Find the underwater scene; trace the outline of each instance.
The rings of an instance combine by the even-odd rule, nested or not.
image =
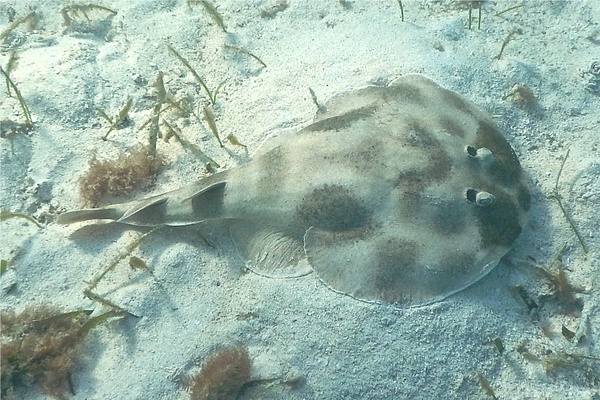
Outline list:
[[[600,216],[600,3],[595,1],[389,0],[118,0],[75,3],[63,0],[0,0],[0,18],[0,268],[1,399],[600,399]]]

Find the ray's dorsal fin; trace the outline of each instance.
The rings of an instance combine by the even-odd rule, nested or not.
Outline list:
[[[224,187],[226,183],[225,181],[219,181],[208,186],[204,186],[200,187],[195,191],[192,193],[187,197],[181,200],[183,202],[189,201],[193,201],[203,194],[209,191],[219,188]]]
[[[160,197],[158,198],[151,198],[147,201],[143,201],[132,208],[129,209],[116,221],[122,223],[127,223],[134,219],[135,214],[151,212],[157,213],[161,213],[160,208],[166,206],[168,199],[167,197]]]

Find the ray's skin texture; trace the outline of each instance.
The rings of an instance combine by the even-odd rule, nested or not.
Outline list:
[[[111,219],[134,225],[186,225],[217,219],[228,223],[234,242],[249,268],[267,276],[300,276],[314,271],[329,288],[362,300],[388,302],[407,307],[428,304],[442,299],[474,283],[490,271],[508,250],[521,231],[530,205],[530,195],[519,163],[514,152],[487,114],[459,95],[443,88],[422,75],[406,75],[386,86],[372,86],[334,97],[325,106],[326,111],[317,114],[313,123],[261,156],[242,166],[213,175],[183,188],[147,199],[98,209],[68,212],[59,217],[59,224],[94,219]]]

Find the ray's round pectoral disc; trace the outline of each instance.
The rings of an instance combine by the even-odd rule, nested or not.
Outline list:
[[[476,282],[494,267],[520,233],[529,207],[529,193],[516,155],[487,114],[462,97],[419,75],[407,75],[384,87],[373,86],[337,96],[325,104],[326,112],[318,115],[313,123],[274,149],[243,167],[230,183],[225,203],[231,205],[231,214],[244,217],[235,224],[247,222],[244,229],[232,229],[232,234],[244,258],[260,272],[270,276],[297,276],[306,272],[307,264],[296,264],[302,244],[310,265],[321,280],[331,289],[362,300],[391,302],[403,306],[425,305],[440,300]],[[248,206],[247,197],[253,198],[253,205]]]

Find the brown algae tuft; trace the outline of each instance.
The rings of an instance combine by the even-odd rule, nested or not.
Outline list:
[[[251,380],[251,360],[248,352],[245,346],[239,345],[222,349],[209,356],[202,366],[198,374],[193,377],[189,388],[191,400],[206,400],[213,399],[232,400],[237,399],[242,387]]]
[[[89,331],[110,317],[122,315],[118,312],[112,311],[90,318],[91,310],[82,310],[70,312],[63,312],[57,306],[46,306],[29,307],[18,314],[11,311],[3,312],[1,318],[1,339],[2,343],[1,356],[2,360],[1,371],[1,394],[3,398],[13,392],[18,385],[29,384],[38,385],[43,392],[53,397],[63,398],[68,394],[75,394],[71,380],[71,374],[80,354],[80,344]]]
[[[143,187],[149,184],[155,176],[159,169],[166,164],[166,160],[160,156],[154,156],[148,147],[142,147],[127,153],[120,154],[116,159],[108,160],[98,160],[94,155],[89,161],[89,170],[79,180],[79,189],[81,197],[85,200],[86,204],[92,205],[96,205],[106,196],[116,196],[129,193],[133,190]]]

